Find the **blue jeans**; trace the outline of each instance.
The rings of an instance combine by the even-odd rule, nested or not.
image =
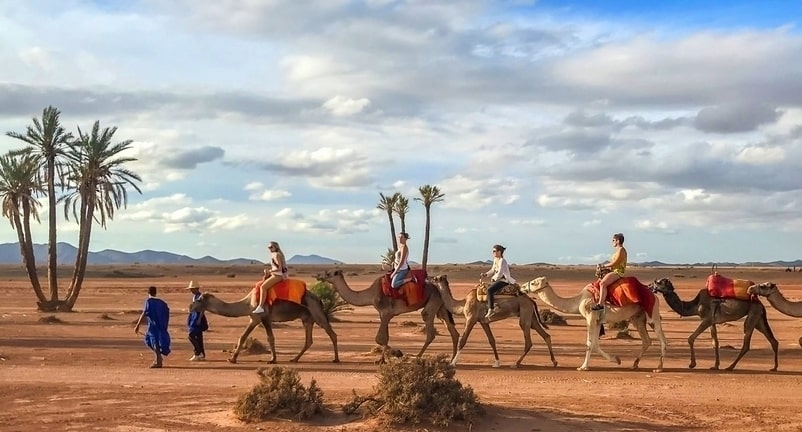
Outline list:
[[[393,278],[391,283],[391,287],[394,289],[399,289],[403,283],[403,281],[406,277],[409,271],[409,268],[406,269],[398,270],[394,277]]]

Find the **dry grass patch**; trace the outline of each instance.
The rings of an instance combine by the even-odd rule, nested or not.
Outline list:
[[[109,313],[104,313],[100,315],[99,316],[98,318],[102,320],[116,320],[107,314]]]
[[[262,342],[260,340],[250,337],[249,336],[243,344],[240,352],[245,355],[254,355],[265,354],[270,352],[269,348]],[[231,349],[233,350],[235,347]]]
[[[283,367],[273,367],[271,368],[259,368],[257,372],[260,382],[249,391],[238,398],[233,409],[236,416],[241,420],[248,422],[277,418],[303,420],[323,413],[323,393],[313,378],[307,388],[300,381],[300,377],[295,370]]]
[[[629,320],[623,320],[615,322],[609,324],[609,328],[615,330],[624,331],[622,330],[627,330],[629,327]]]
[[[38,319],[38,322],[44,324],[63,324],[67,323],[54,315],[50,315],[48,316],[42,317]]]
[[[484,414],[484,410],[472,388],[461,383],[454,378],[456,368],[450,364],[445,354],[435,357],[425,357],[390,361],[379,367],[379,381],[370,395],[360,396],[354,390],[352,399],[341,408],[347,414],[361,413],[365,417],[376,417],[384,424],[408,424],[415,425],[427,422],[439,427],[447,427],[454,422],[461,421],[471,422],[475,418]]]
[[[540,319],[544,324],[551,325],[567,325],[567,322],[565,318],[549,309],[543,309],[539,311]]]
[[[417,327],[419,324],[416,322],[407,320],[405,321],[401,321],[398,325],[402,327]]]

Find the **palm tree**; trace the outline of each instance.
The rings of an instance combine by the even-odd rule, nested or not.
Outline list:
[[[413,199],[421,202],[425,208],[425,230],[423,251],[422,260],[422,267],[424,271],[427,269],[429,242],[430,238],[430,214],[432,203],[444,201],[444,195],[437,186],[425,185],[418,188],[421,196],[422,197]]]
[[[407,232],[406,229],[405,219],[410,210],[409,205],[409,200],[405,197],[403,195],[399,194],[398,198],[395,204],[393,209],[395,213],[399,216],[401,227],[401,232]]]
[[[54,107],[49,106],[43,110],[41,122],[36,118],[32,119],[33,124],[27,127],[25,134],[14,132],[7,132],[8,136],[23,141],[28,144],[27,150],[33,152],[38,158],[40,168],[44,171],[44,180],[47,185],[49,234],[48,239],[48,283],[50,291],[50,302],[54,304],[59,300],[57,269],[57,239],[56,216],[56,198],[55,187],[57,174],[61,179],[63,173],[61,161],[73,137],[60,124],[60,111]]]
[[[9,219],[18,236],[20,251],[24,266],[38,300],[39,310],[52,310],[53,306],[49,304],[42,290],[37,273],[30,228],[30,220],[32,216],[38,223],[39,217],[37,209],[41,206],[35,196],[44,193],[42,185],[38,180],[39,165],[37,156],[31,153],[11,152],[0,157],[0,199],[2,199],[2,214]]]
[[[141,182],[139,175],[125,168],[124,164],[138,159],[120,155],[130,148],[133,141],[128,140],[117,143],[111,143],[117,127],[100,129],[99,121],[95,121],[90,133],[86,134],[78,127],[78,137],[71,145],[67,157],[69,161],[69,173],[67,179],[71,192],[64,199],[64,207],[65,217],[69,220],[70,211],[79,224],[79,241],[75,267],[71,283],[62,310],[71,310],[77,299],[85,274],[93,221],[97,221],[105,230],[107,220],[112,220],[116,209],[127,206],[128,185],[141,194],[140,188],[135,182]]]
[[[387,214],[389,221],[390,226],[391,236],[393,251],[398,249],[395,226],[394,222],[393,215],[394,208],[399,197],[400,197],[400,193],[397,192],[392,195],[388,195],[386,196],[382,193],[380,193],[380,200],[377,206],[377,209],[384,210]]]

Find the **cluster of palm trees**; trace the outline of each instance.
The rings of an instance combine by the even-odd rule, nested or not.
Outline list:
[[[116,127],[101,129],[97,120],[88,132],[78,127],[76,137],[60,125],[60,110],[50,106],[43,110],[41,119],[34,118],[24,133],[7,132],[8,136],[22,141],[26,146],[0,156],[0,194],[3,215],[9,219],[17,234],[24,266],[36,295],[38,308],[42,311],[71,311],[79,295],[85,274],[93,222],[97,222],[105,229],[107,221],[113,220],[115,210],[127,205],[128,187],[142,193],[137,183],[142,179],[124,165],[137,159],[123,155],[125,151],[131,148],[132,140],[113,142]],[[57,224],[56,219],[57,203],[63,204],[64,217],[68,222],[71,218],[80,225],[76,260],[70,284],[63,299],[59,297],[57,254]],[[50,297],[45,297],[37,272],[30,226],[32,218],[39,222],[40,197],[48,198],[48,220],[49,224],[47,277]]]
[[[409,200],[399,192],[396,192],[391,195],[386,195],[380,192],[380,198],[377,208],[386,211],[389,221],[392,246],[382,258],[384,263],[391,263],[394,258],[395,252],[398,248],[397,238],[394,215],[398,216],[400,223],[401,232],[406,232],[406,217],[410,210],[409,204]],[[425,223],[424,238],[422,258],[422,267],[425,271],[427,267],[430,235],[430,226],[431,207],[434,203],[444,201],[445,194],[440,191],[439,187],[427,184],[418,188],[421,197],[415,197],[414,200],[421,202],[425,210]]]

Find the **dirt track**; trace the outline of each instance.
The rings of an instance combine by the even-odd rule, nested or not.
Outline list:
[[[191,352],[183,327],[189,295],[182,289],[192,277],[226,300],[242,298],[251,279],[259,279],[259,269],[134,266],[122,268],[94,268],[78,304],[79,313],[57,314],[63,324],[42,324],[33,308],[33,296],[19,271],[0,268],[0,357],[0,430],[105,430],[126,431],[165,430],[220,430],[339,431],[376,430],[375,423],[339,414],[338,407],[354,389],[365,394],[375,382],[374,356],[370,353],[379,319],[371,307],[343,312],[334,327],[339,337],[342,364],[331,364],[331,346],[323,331],[315,328],[315,344],[296,366],[305,382],[314,377],[320,385],[333,412],[324,419],[305,424],[277,421],[245,426],[230,414],[234,400],[256,382],[255,370],[268,356],[242,356],[238,365],[227,364],[224,349],[230,348],[247,320],[210,315],[212,331],[207,334],[207,363],[189,363]],[[460,361],[457,378],[474,388],[488,408],[488,416],[472,426],[472,431],[518,431],[719,430],[794,431],[802,429],[802,351],[798,345],[802,321],[781,315],[765,302],[773,330],[780,341],[780,372],[770,373],[772,350],[756,331],[751,350],[733,372],[708,371],[713,356],[708,333],[697,339],[698,369],[687,370],[689,354],[686,339],[699,321],[695,318],[680,318],[661,302],[664,325],[669,344],[665,373],[654,374],[658,350],[655,344],[642,360],[639,372],[628,369],[641,341],[605,339],[601,343],[625,362],[620,367],[593,355],[589,372],[575,371],[584,356],[584,327],[579,317],[568,316],[568,326],[550,327],[559,368],[547,367],[548,357],[541,339],[533,333],[535,345],[519,370],[509,368],[521,351],[521,332],[514,319],[492,324],[504,367],[491,369],[492,355],[483,333],[476,328]],[[131,327],[149,284],[159,285],[172,310],[173,352],[162,370],[146,369],[152,358]],[[522,267],[512,269],[519,280],[546,274],[562,296],[575,294],[590,274],[588,269],[545,269]],[[702,285],[707,269],[632,269],[643,282],[662,276],[672,277],[681,297],[690,299]],[[720,269],[730,277],[777,281],[789,299],[801,299],[802,274],[770,270]],[[391,345],[413,354],[424,341],[418,328],[400,323],[421,321],[417,313],[398,317],[391,324]],[[282,324],[276,331],[280,364],[284,365],[301,346],[303,336],[300,322]],[[723,368],[731,363],[742,343],[742,321],[719,327]],[[458,298],[474,283],[478,268],[442,266],[431,269],[433,274],[447,273]],[[376,274],[373,268],[352,267],[347,272],[351,287],[362,290]],[[427,354],[451,353],[447,332],[438,324],[438,336]],[[290,270],[311,283],[318,269],[303,267]],[[457,317],[458,328],[462,331],[463,317]],[[467,430],[466,424],[452,429]]]

